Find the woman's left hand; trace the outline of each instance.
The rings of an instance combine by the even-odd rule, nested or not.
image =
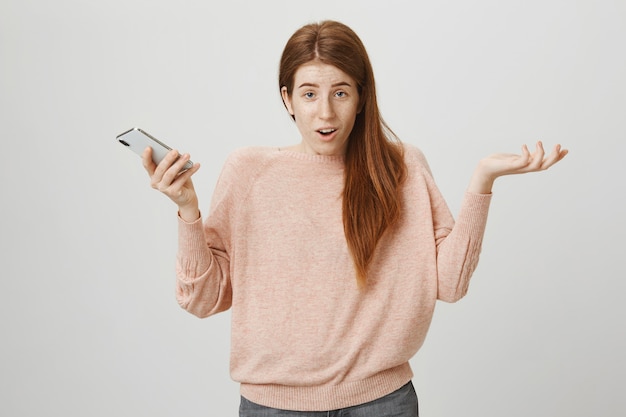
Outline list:
[[[536,172],[546,170],[561,160],[567,155],[568,151],[563,149],[558,143],[554,148],[550,154],[546,156],[542,143],[538,141],[535,151],[531,153],[525,144],[522,148],[522,154],[507,154],[503,153],[491,155],[481,160],[473,175],[468,191],[477,193],[486,194],[490,193],[495,179],[501,176]]]

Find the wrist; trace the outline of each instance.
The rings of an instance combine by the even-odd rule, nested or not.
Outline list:
[[[479,165],[472,176],[470,183],[468,187],[468,191],[473,193],[480,194],[490,194],[492,190],[494,182],[497,177],[490,175],[483,170],[479,163]]]
[[[200,213],[199,208],[197,202],[194,204],[190,204],[183,206],[179,206],[178,213],[179,217],[184,221],[190,223],[194,222],[200,218]]]

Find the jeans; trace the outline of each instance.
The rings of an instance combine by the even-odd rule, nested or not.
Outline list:
[[[399,389],[379,399],[359,405],[337,410],[308,412],[282,410],[263,406],[253,403],[242,396],[241,399],[239,417],[418,417],[418,399],[414,388],[412,382],[409,382]]]

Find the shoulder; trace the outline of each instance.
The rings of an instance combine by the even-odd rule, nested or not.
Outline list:
[[[278,148],[268,147],[254,146],[238,148],[231,152],[226,159],[218,179],[218,185],[222,188],[229,188],[233,192],[245,192],[272,166],[276,164],[272,163],[278,158],[279,152]]]
[[[214,201],[220,201],[229,198],[241,198],[247,194],[249,190],[263,171],[275,157],[278,149],[269,147],[243,147],[234,150],[228,155],[220,173],[214,193]]]
[[[278,153],[277,148],[256,146],[254,147],[244,147],[236,149],[229,154],[224,164],[221,176],[234,176],[240,179],[254,177],[266,167],[275,159]]]
[[[421,150],[415,145],[409,144],[403,142],[402,145],[404,153],[404,159],[406,164],[409,171],[425,171],[430,175],[431,171],[429,165],[425,156]]]
[[[272,160],[276,156],[277,150],[276,148],[255,146],[256,147],[244,147],[236,149],[227,156],[226,164],[241,169],[253,169],[256,167],[261,166]]]

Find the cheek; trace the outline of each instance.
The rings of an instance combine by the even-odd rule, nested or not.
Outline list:
[[[300,131],[304,131],[309,122],[308,123],[309,118],[306,111],[303,111],[303,109],[296,107],[294,109],[293,107],[294,112],[293,114],[293,118],[297,127]]]
[[[358,114],[358,109],[355,107],[351,107],[346,109],[343,113],[343,117],[345,121],[350,123],[353,124]]]
[[[297,103],[296,103],[292,105],[293,114],[296,118],[297,119],[305,120],[310,117],[310,115],[312,112],[311,106],[302,105]]]

